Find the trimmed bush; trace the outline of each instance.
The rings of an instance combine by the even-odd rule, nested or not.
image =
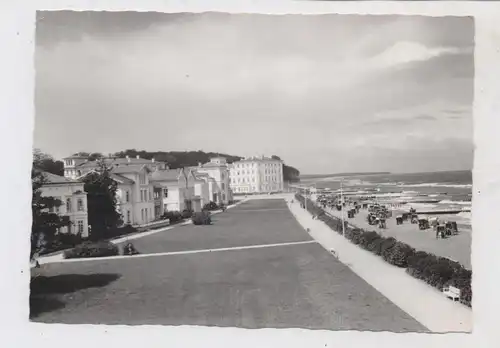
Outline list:
[[[203,210],[211,211],[219,209],[219,207],[215,202],[211,201],[210,202],[204,205]]]
[[[210,213],[206,212],[195,212],[192,217],[192,221],[194,225],[210,225],[211,223],[211,218]]]
[[[386,261],[395,266],[400,267],[406,268],[408,264],[408,258],[415,253],[415,249],[408,245],[401,242],[397,241],[392,248],[386,250],[383,256]]]
[[[85,242],[80,245],[70,250],[66,250],[63,254],[65,259],[84,258],[103,257],[108,256],[114,256],[119,254],[119,249],[115,244],[108,242]]]
[[[176,223],[182,220],[183,219],[182,214],[178,211],[168,211],[166,212],[165,212],[162,218],[167,219],[169,219],[170,223]]]
[[[181,215],[182,219],[187,219],[192,217],[193,213],[193,211],[185,209],[185,210],[182,211]]]
[[[385,238],[382,243],[380,249],[380,255],[387,261],[386,257],[390,251],[388,251],[392,248],[393,248],[397,241],[395,238],[391,237],[387,238]]]

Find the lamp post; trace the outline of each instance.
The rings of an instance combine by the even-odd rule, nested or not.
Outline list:
[[[343,193],[343,178],[341,178],[340,185],[341,202],[341,206],[342,228],[342,234],[344,238],[345,236],[345,231],[344,214],[344,210]]]
[[[304,201],[305,209],[307,212],[307,188],[304,188]]]

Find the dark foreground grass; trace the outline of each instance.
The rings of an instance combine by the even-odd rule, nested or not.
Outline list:
[[[144,324],[230,326],[249,328],[282,328],[289,327],[337,330],[362,330],[406,332],[411,331],[427,331],[424,327],[392,303],[349,269],[329,255],[319,244],[309,244],[245,250],[238,250],[204,253],[68,263],[42,265],[42,271],[46,278],[42,283],[52,279],[58,290],[39,291],[48,287],[32,286],[36,298],[47,298],[52,302],[32,320],[41,322],[77,324]],[[63,278],[68,274],[86,279],[96,274],[121,275],[104,277],[92,283],[94,287],[87,287],[88,281],[77,281],[75,286],[60,284],[65,282],[76,283],[70,278]]]
[[[65,299],[73,299],[76,292],[80,296],[85,297],[85,291],[94,288],[94,289],[103,287],[118,279],[120,275],[112,273],[106,274],[64,274],[36,276],[32,278],[30,285],[30,318],[33,319],[44,313],[64,308],[66,303]]]

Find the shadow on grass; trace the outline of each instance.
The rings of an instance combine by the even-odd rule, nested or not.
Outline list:
[[[57,294],[65,294],[88,288],[101,287],[105,286],[118,279],[121,275],[117,274],[90,274],[86,275],[80,274],[64,274],[66,275],[46,276],[39,276],[32,279],[30,286],[31,293],[34,295]]]
[[[40,276],[32,278],[30,286],[30,320],[44,313],[60,309],[65,307],[66,303],[56,295],[62,295],[90,288],[96,288],[103,287],[120,278],[120,274],[90,274],[86,275],[80,274],[64,274],[66,275],[44,276]]]

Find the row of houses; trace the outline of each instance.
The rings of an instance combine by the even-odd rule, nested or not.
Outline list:
[[[263,157],[246,159],[229,165],[224,157],[211,158],[207,164],[170,170],[167,163],[139,158],[106,158],[101,161],[110,171],[111,178],[117,183],[117,209],[122,216],[123,222],[134,226],[146,225],[158,219],[166,212],[189,210],[199,211],[205,205],[211,202],[226,205],[233,200],[233,193],[253,193],[276,192],[283,191],[282,161]],[[51,174],[47,174],[47,184],[42,187],[43,194],[58,198],[64,203],[59,209],[59,213],[70,217],[73,226],[64,232],[80,233],[84,237],[88,236],[87,201],[82,180],[86,175],[97,170],[100,164],[82,156],[71,156],[64,159],[64,177]]]

